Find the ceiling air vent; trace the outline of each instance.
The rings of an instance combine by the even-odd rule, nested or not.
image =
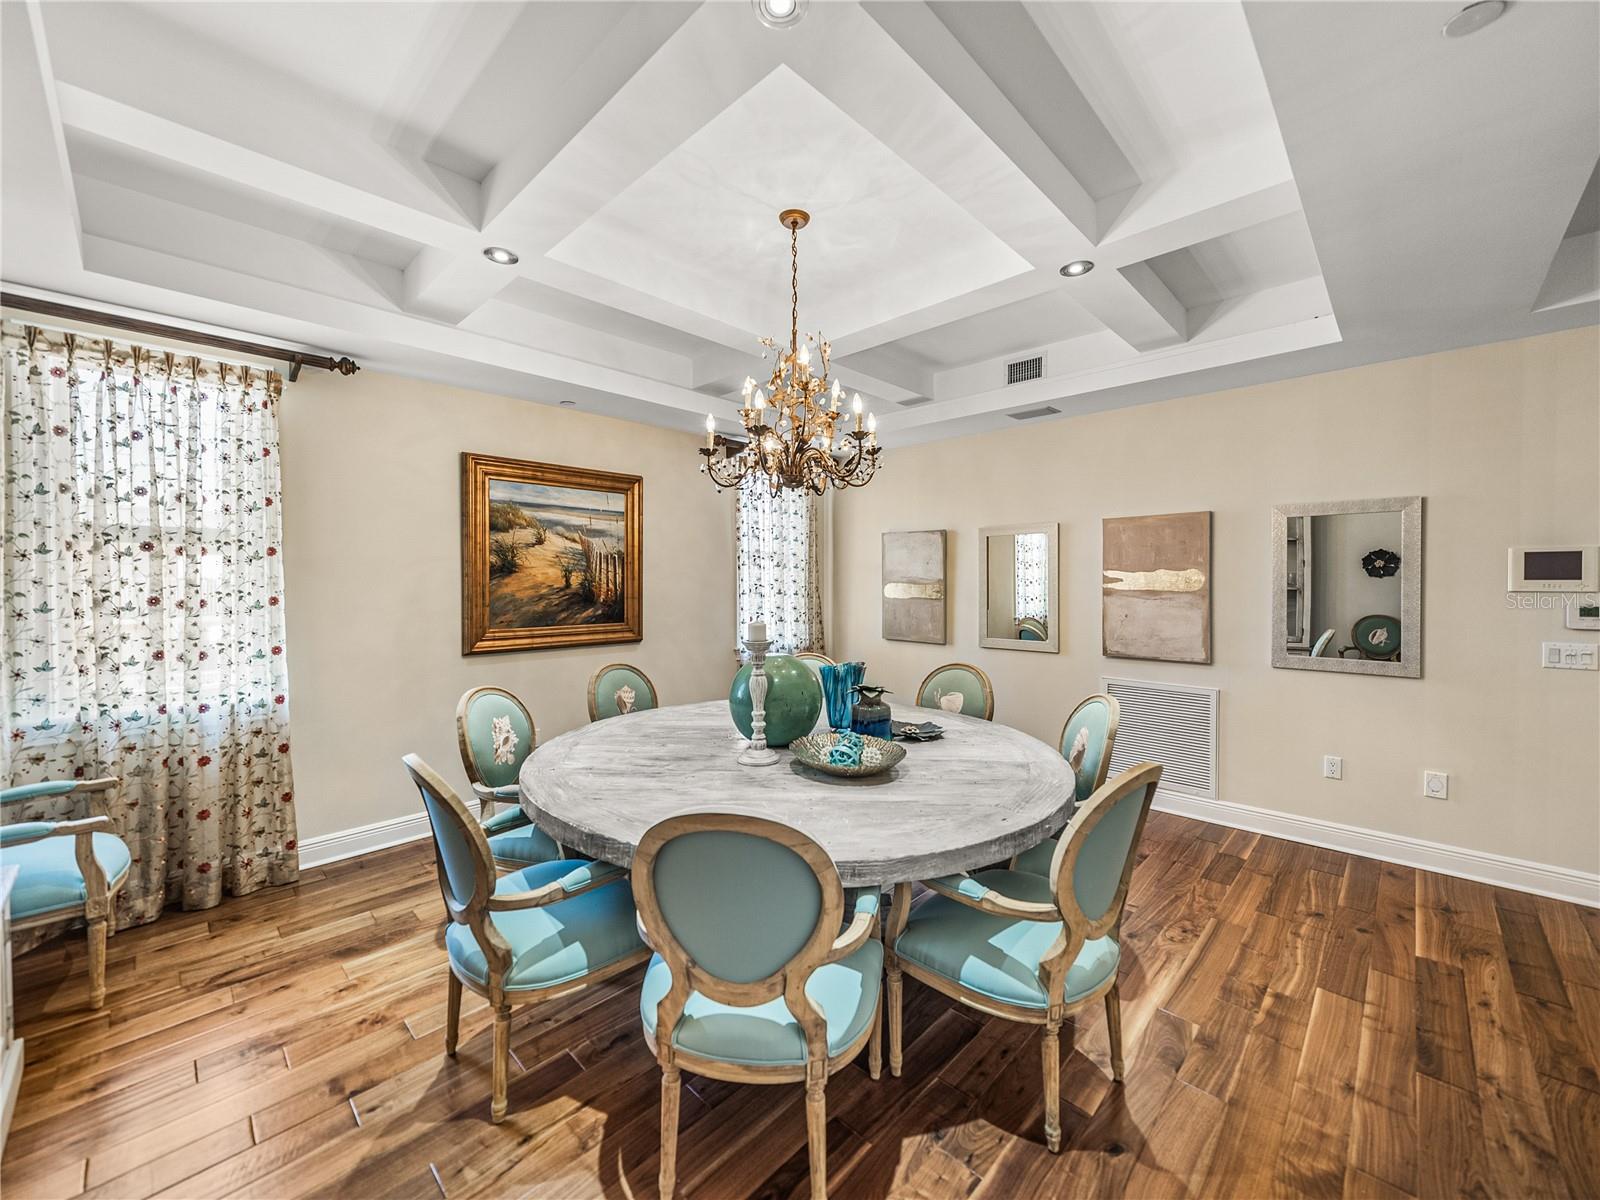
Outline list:
[[[1041,378],[1043,374],[1043,355],[1038,355],[1033,357],[1006,363],[1006,382],[1008,386]]]
[[[1006,414],[1012,419],[1021,421],[1035,419],[1060,413],[1059,409],[1052,406],[1046,405],[1035,408],[1015,411]]]
[[[897,404],[902,407],[913,408],[934,402],[931,396],[916,396],[904,400],[898,401]]]

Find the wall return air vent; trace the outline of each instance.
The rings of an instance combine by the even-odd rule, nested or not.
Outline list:
[[[1044,373],[1043,366],[1044,360],[1042,354],[1028,358],[1006,363],[1006,382],[1007,386],[1042,378]]]
[[[1105,692],[1119,701],[1120,715],[1110,768],[1112,776],[1141,761],[1155,761],[1164,767],[1159,789],[1194,798],[1216,800],[1217,713],[1218,689],[1152,681],[1104,677]]]
[[[1007,414],[1011,419],[1020,421],[1035,419],[1057,414],[1061,411],[1057,407],[1045,405],[1029,409],[1013,411]]]

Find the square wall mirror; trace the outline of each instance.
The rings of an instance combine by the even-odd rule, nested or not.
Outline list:
[[[1279,668],[1417,678],[1421,676],[1422,618],[1421,587],[1423,541],[1421,496],[1284,505],[1273,508],[1273,602],[1272,665]]]
[[[979,537],[980,643],[981,647],[1059,653],[1058,525],[1051,523],[982,528]]]

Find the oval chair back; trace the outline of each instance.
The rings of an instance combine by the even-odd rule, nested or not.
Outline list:
[[[1325,630],[1316,640],[1308,656],[1314,658],[1322,657],[1336,633],[1336,629],[1330,628]]]
[[[450,921],[468,926],[487,960],[491,992],[495,991],[511,960],[510,947],[487,917],[487,901],[493,893],[496,876],[492,854],[482,828],[452,789],[416,754],[406,754],[402,762],[420,792],[432,833],[441,892]],[[491,995],[491,1003],[499,1003],[499,995]]]
[[[659,706],[659,698],[652,682],[640,669],[624,663],[614,663],[601,667],[591,678],[588,691],[588,709],[591,722],[633,712],[645,711]]]
[[[808,1061],[827,1063],[827,1028],[822,1014],[805,995],[806,982],[825,957],[842,924],[843,894],[836,868],[823,848],[802,833],[776,822],[736,814],[698,813],[668,819],[647,830],[631,860],[635,904],[650,941],[670,969],[672,984],[657,1010],[658,1055],[663,1057],[692,990],[726,1005],[751,1006],[781,997],[805,1036]]]
[[[1109,770],[1120,714],[1120,704],[1115,698],[1104,694],[1095,694],[1083,700],[1070,714],[1063,728],[1059,744],[1060,752],[1075,772],[1075,798],[1081,804],[1105,783]]]
[[[916,693],[916,704],[921,707],[942,709],[992,721],[994,711],[993,690],[988,676],[979,668],[965,663],[950,663],[937,668],[923,680]],[[953,706],[953,701],[959,697],[959,705]]]
[[[1061,836],[1050,867],[1055,900],[1064,920],[1065,954],[1057,957],[1055,969],[1064,977],[1049,980],[1056,995],[1063,983],[1065,972],[1084,941],[1104,937],[1119,925],[1139,841],[1162,771],[1160,764],[1143,763],[1133,766],[1096,790],[1080,807]]]
[[[819,652],[805,651],[796,653],[792,657],[804,663],[820,681],[821,673],[820,668],[825,665],[838,665],[835,661],[828,656]]]
[[[463,695],[458,703],[456,718],[459,744],[464,767],[470,783],[493,789],[515,784],[522,764],[535,747],[534,722],[527,708],[513,693],[497,687],[484,686],[471,689]]]

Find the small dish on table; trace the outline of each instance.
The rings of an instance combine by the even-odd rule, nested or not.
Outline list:
[[[797,738],[788,745],[795,758],[805,766],[826,773],[843,777],[863,777],[879,774],[892,768],[905,758],[905,748],[891,741],[875,737],[847,732],[824,731]]]
[[[944,731],[943,727],[933,722],[911,723],[896,720],[892,722],[891,726],[895,741],[930,741],[942,737]]]

